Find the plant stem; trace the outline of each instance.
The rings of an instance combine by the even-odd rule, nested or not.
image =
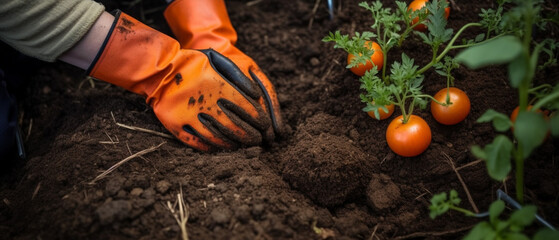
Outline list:
[[[529,89],[528,92],[533,94],[534,93],[540,90],[541,89],[552,89],[553,87],[552,85],[548,84],[543,84],[541,85],[540,85],[536,87]]]
[[[507,34],[500,34],[493,37],[487,39],[483,41],[474,43],[459,45],[455,45],[450,48],[450,50],[459,49],[463,48],[472,47],[478,45],[479,45],[486,42],[505,35]]]
[[[533,106],[532,110],[536,110],[539,109],[545,105],[549,102],[558,98],[559,98],[559,92],[555,92],[553,93],[548,95],[541,99]]]
[[[516,166],[516,193],[517,199],[520,204],[524,204],[524,197],[523,199],[524,191],[524,163],[523,152],[521,142],[518,143],[518,148],[515,155],[514,154]]]
[[[447,106],[451,104],[451,102],[450,101],[446,102],[441,102],[434,98],[433,96],[425,94],[422,94],[414,96],[418,98],[422,98],[424,97],[428,98],[433,101],[443,106]],[[448,96],[448,91],[447,94]]]
[[[454,36],[450,41],[449,43],[441,53],[429,63],[425,66],[416,72],[416,74],[421,74],[430,68],[435,64],[441,60],[451,49],[454,43],[462,33],[463,32],[468,28],[474,26],[483,26],[479,23],[469,23],[465,25],[454,35]]]
[[[530,84],[532,83],[533,71],[533,67],[531,61],[530,45],[532,38],[533,8],[531,0],[528,0],[523,3],[527,9],[524,12],[525,30],[523,38],[523,48],[522,55],[525,59],[527,70],[519,86],[519,107],[520,111],[525,111],[527,107]],[[515,154],[516,170],[516,192],[517,198],[520,204],[524,204],[524,168],[523,139],[517,139],[518,143]]]
[[[394,104],[397,105],[401,110],[403,118],[402,121],[403,124],[407,123],[408,119],[408,118],[405,107],[405,97],[403,100],[402,97],[398,94],[394,94],[397,100],[398,101]]]
[[[451,209],[462,213],[463,213],[467,216],[473,216],[476,214],[474,213],[473,212],[463,208],[457,207],[452,205],[448,207]]]
[[[386,69],[388,64],[387,63],[388,51],[391,49],[387,48],[388,49],[384,50],[383,56],[383,60],[382,75],[382,79],[387,86],[390,83],[387,81],[386,74]]]

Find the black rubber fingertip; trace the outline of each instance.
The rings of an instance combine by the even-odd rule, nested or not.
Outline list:
[[[214,69],[217,72],[227,81],[234,87],[241,92],[254,99],[260,98],[261,94],[259,89],[254,82],[249,79],[240,69],[235,63],[225,56],[218,52],[210,48],[210,49],[199,50],[207,56],[211,65]]]
[[[246,122],[253,127],[261,131],[262,131],[269,127],[271,123],[265,116],[261,109],[259,113],[260,118],[256,119],[254,118],[243,109],[234,103],[226,99],[219,99],[217,103],[220,108],[225,112],[227,116],[231,118],[233,113],[239,118]]]
[[[263,97],[266,104],[267,110],[267,112],[269,112],[271,120],[272,120],[272,125],[277,134],[280,134],[281,132],[279,124],[277,118],[273,109],[272,101],[270,96],[267,90],[262,82],[258,76],[251,70],[249,70],[249,72],[251,76],[258,84],[263,94]]]
[[[235,135],[228,129],[218,122],[216,119],[209,115],[204,113],[199,113],[198,116],[199,121],[217,138],[221,139],[229,145],[232,146],[229,148],[234,149],[238,148],[239,144],[230,137]]]

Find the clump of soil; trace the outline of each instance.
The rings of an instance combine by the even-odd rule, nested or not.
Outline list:
[[[333,135],[327,132],[336,128],[329,128],[336,126],[335,118],[325,114],[317,114],[306,123],[298,128],[298,132],[295,137],[298,140],[295,145],[288,147],[282,155],[280,167],[283,178],[295,189],[300,191],[319,205],[327,207],[334,207],[363,194],[364,189],[372,174],[375,157],[369,157],[345,135]],[[324,131],[317,130],[316,126],[325,127]],[[316,124],[318,119],[321,124]]]

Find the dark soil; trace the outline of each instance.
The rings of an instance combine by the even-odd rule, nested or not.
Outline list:
[[[490,124],[480,124],[475,121],[489,108],[508,114],[517,105],[515,90],[509,86],[505,66],[496,66],[474,71],[462,67],[455,72],[457,87],[466,91],[472,102],[472,111],[465,121],[453,126],[445,126],[435,122],[428,110],[414,112],[427,121],[433,132],[432,144],[422,155],[410,158],[398,157],[388,148],[384,135],[390,120],[376,121],[361,110],[359,79],[344,67],[346,54],[321,41],[328,32],[340,29],[344,34],[366,30],[372,23],[369,12],[357,6],[358,1],[339,1],[334,22],[329,20],[325,1],[321,2],[316,13],[312,13],[316,0],[285,1],[268,0],[264,1],[227,1],[230,17],[239,35],[238,47],[254,58],[275,84],[289,134],[270,146],[246,148],[228,152],[203,153],[192,150],[176,140],[119,127],[115,122],[167,133],[142,97],[101,81],[88,81],[81,70],[63,63],[41,64],[33,69],[20,67],[29,72],[20,95],[21,120],[28,156],[26,161],[3,161],[0,191],[0,239],[180,239],[180,230],[165,204],[174,202],[181,189],[190,212],[187,228],[190,239],[404,239],[457,239],[464,235],[478,220],[451,212],[431,221],[427,205],[433,194],[456,189],[463,200],[460,206],[473,209],[461,184],[449,161],[462,168],[458,171],[480,211],[485,211],[494,199],[496,189],[503,189],[514,197],[514,178],[501,183],[489,178],[483,162],[477,162],[469,149],[473,144],[486,145],[496,134]],[[559,227],[559,188],[558,139],[548,139],[526,163],[526,202],[538,205],[538,214]],[[128,6],[111,2],[106,5],[108,10],[119,8],[159,30],[170,33],[162,17],[163,1]],[[478,0],[461,4],[451,12],[449,23],[455,30],[470,21],[477,21],[480,8],[494,7],[491,0]],[[398,59],[403,50],[422,66],[430,56],[429,49],[414,35],[402,49],[396,49],[389,55],[389,63]],[[100,173],[134,153],[156,146],[165,143],[154,151],[130,160],[101,180],[91,183]],[[445,79],[431,70],[426,73],[424,92],[432,95],[445,86]],[[539,73],[537,82],[556,83],[559,74],[556,67]],[[479,33],[472,29],[464,36],[473,37]],[[393,1],[384,1],[386,5],[394,7]],[[322,229],[322,233],[312,230],[314,226]],[[547,36],[556,32],[539,33]]]

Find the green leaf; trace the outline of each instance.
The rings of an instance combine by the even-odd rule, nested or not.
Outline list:
[[[559,231],[555,231],[547,228],[542,230],[541,230],[536,233],[533,238],[533,240],[544,240],[555,239],[559,239]]]
[[[498,220],[499,215],[503,212],[505,208],[505,204],[504,201],[500,200],[495,200],[490,206],[489,211],[490,223],[494,226],[495,226]]]
[[[487,155],[483,149],[478,145],[473,145],[471,149],[472,154],[478,158],[483,159],[487,159]]]
[[[509,62],[515,59],[522,51],[522,45],[519,39],[513,36],[502,36],[485,43],[471,47],[461,52],[456,56],[456,60],[472,69],[476,69],[482,67],[493,64],[501,64]]]
[[[495,239],[496,235],[496,234],[492,227],[488,222],[484,221],[477,224],[464,238],[464,240],[478,240],[491,239]]]
[[[483,33],[478,35],[477,35],[474,40],[476,42],[480,42],[484,40],[485,36],[485,34]]]
[[[445,192],[441,192],[443,193],[436,194],[432,197],[431,201],[431,205],[429,206],[430,212],[430,218],[433,219],[437,217],[438,216],[443,214],[449,210],[449,204],[446,202],[447,198],[447,193]]]
[[[524,227],[528,226],[534,221],[536,212],[536,207],[532,205],[530,205],[522,208],[513,212],[513,213],[509,219],[509,221],[512,225],[517,226]]]
[[[460,204],[461,200],[458,196],[458,192],[456,190],[452,189],[450,192],[449,201],[452,205],[456,206]]]
[[[508,232],[504,234],[503,235],[503,239],[512,240],[529,240],[531,239],[522,233]]]
[[[494,128],[498,131],[503,132],[508,130],[512,125],[512,124],[508,116],[502,113],[497,112],[493,109],[489,109],[476,121],[479,123],[488,122],[492,121]]]
[[[526,75],[528,71],[528,65],[525,58],[520,53],[516,58],[509,63],[508,67],[509,79],[511,84],[514,88],[518,88],[522,80],[525,79]]]
[[[547,123],[544,118],[542,114],[531,111],[521,111],[518,115],[516,120],[514,124],[514,135],[518,141],[521,148],[522,146],[523,153],[523,157],[527,158],[533,150],[542,144],[547,134]]]
[[[550,118],[550,122],[551,134],[556,137],[559,136],[559,114],[552,114]]]
[[[511,169],[511,154],[513,147],[513,143],[504,135],[498,135],[491,144],[486,145],[484,150],[486,155],[486,165],[489,175],[494,179],[498,181],[502,181],[509,173]]]

